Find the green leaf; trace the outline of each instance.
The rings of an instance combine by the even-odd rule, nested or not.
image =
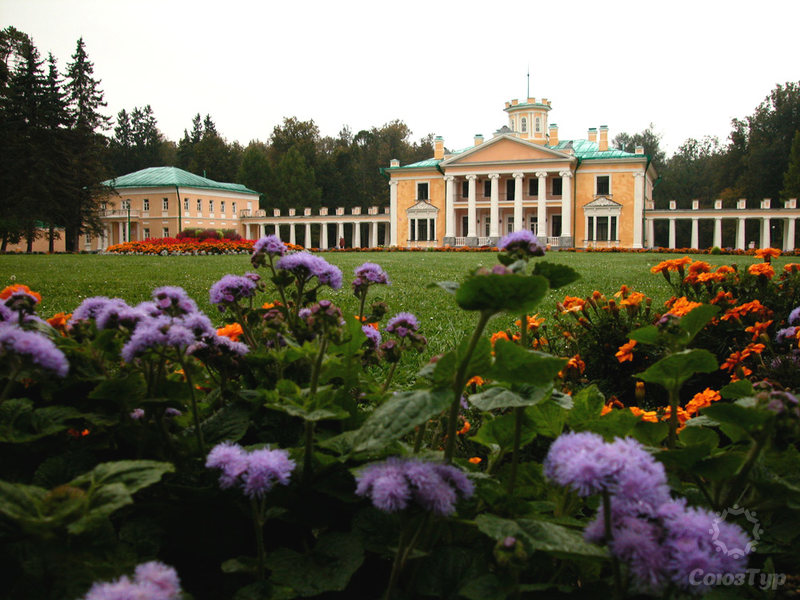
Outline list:
[[[316,596],[325,592],[343,591],[364,560],[364,550],[358,537],[351,533],[332,532],[321,535],[311,553],[300,553],[285,547],[269,554],[266,563],[271,572],[270,582],[282,586],[292,587],[301,597]]]
[[[137,402],[145,398],[146,392],[146,387],[143,378],[136,376],[130,376],[121,378],[104,380],[97,385],[88,395],[89,399],[112,401],[116,403],[124,402],[128,405],[136,405]]]
[[[705,446],[709,451],[718,447],[719,443],[719,436],[714,430],[701,427],[685,427],[679,434],[679,441],[685,446]]]
[[[755,391],[752,384],[749,380],[743,379],[725,385],[720,391],[720,395],[724,398],[734,400],[741,398],[755,396]]]
[[[471,441],[478,443],[492,450],[508,451],[513,447],[515,426],[515,414],[512,412],[489,420],[485,420],[475,436],[471,437]],[[521,417],[522,421],[521,428],[520,448],[531,442],[536,436],[536,426],[523,411]]]
[[[469,361],[466,373],[467,380],[476,375],[484,376],[491,367],[491,351],[492,353],[491,343],[487,337],[480,337],[477,342]],[[469,344],[469,338],[464,338],[457,348],[458,362],[461,363],[466,355]]]
[[[227,573],[240,573],[255,574],[258,569],[258,563],[256,558],[248,556],[239,556],[239,557],[227,560],[222,563],[221,568],[222,572]]]
[[[546,437],[555,438],[559,436],[562,432],[566,423],[568,412],[567,410],[554,401],[546,401],[525,409],[526,414],[535,424],[537,433]]]
[[[673,389],[677,390],[688,379],[696,373],[709,373],[718,370],[718,364],[714,355],[706,349],[690,349],[668,355],[655,363],[643,372],[635,375],[646,382],[660,384],[668,390]]]
[[[707,446],[703,445],[695,445],[682,448],[670,450],[663,450],[655,454],[655,457],[668,467],[677,467],[687,471],[691,470],[697,463],[708,456],[709,450]]]
[[[731,424],[739,427],[751,434],[767,422],[775,414],[766,410],[762,410],[757,408],[747,408],[735,403],[728,403],[718,402],[701,410],[702,414],[708,416],[722,424]]]
[[[628,334],[629,339],[634,340],[640,343],[654,345],[658,345],[664,339],[657,327],[651,325],[636,329],[632,331]]]
[[[495,380],[511,383],[524,383],[536,385],[550,384],[567,362],[567,359],[559,358],[539,351],[527,350],[512,342],[503,340],[498,340],[495,346],[495,361],[488,375]]]
[[[461,285],[456,293],[456,302],[462,309],[494,312],[507,311],[517,313],[523,313],[534,308],[546,294],[548,287],[548,281],[544,277],[513,274],[502,275],[494,274],[476,275],[469,278]]]
[[[503,584],[496,575],[489,573],[470,580],[465,582],[458,591],[460,597],[463,597],[469,600],[507,600],[509,592],[514,591],[509,589],[507,584]]]
[[[428,287],[438,287],[442,289],[451,294],[456,294],[460,286],[459,282],[449,281],[442,281],[429,284]]]
[[[201,425],[205,442],[210,445],[226,440],[234,442],[239,441],[246,433],[250,425],[251,412],[246,407],[239,404],[228,404],[205,420]]]
[[[89,485],[105,485],[121,484],[132,494],[159,481],[165,473],[174,472],[175,468],[171,463],[148,460],[125,460],[112,462],[101,463],[89,472],[74,479],[69,484],[78,487]]]
[[[550,522],[531,519],[506,519],[490,514],[481,514],[475,520],[479,530],[491,538],[497,540],[502,540],[509,536],[515,537],[523,543],[529,551],[541,551],[565,558],[583,557],[588,558],[607,558],[607,553],[603,548],[584,542],[581,532]]]
[[[133,503],[132,492],[126,485],[120,482],[104,484],[90,493],[90,508],[82,517],[67,526],[67,532],[76,535],[89,531],[105,521],[115,511],[125,506]]]
[[[668,435],[669,427],[667,423],[662,421],[655,423],[643,421],[640,420],[633,428],[632,436],[642,444],[653,447],[660,447],[661,443]]]
[[[24,443],[36,440],[63,431],[69,427],[69,420],[84,417],[83,413],[72,407],[64,406],[52,406],[35,409],[31,400],[27,399],[10,399],[0,404],[0,442],[11,443]]]
[[[602,417],[586,424],[586,430],[601,434],[605,439],[610,440],[616,437],[624,437],[630,435],[636,426],[641,422],[640,418],[634,415],[628,410],[612,410],[611,412]]]
[[[0,513],[4,514],[14,521],[36,517],[40,511],[40,507],[48,491],[44,489],[36,486],[31,486],[15,483],[11,483],[0,480]]]
[[[573,396],[573,407],[567,418],[567,422],[571,428],[580,431],[586,429],[593,422],[600,418],[605,399],[602,393],[595,384],[582,389]]]
[[[359,430],[355,438],[353,451],[357,452],[380,449],[387,444],[400,438],[443,411],[453,400],[453,389],[440,389],[429,390],[414,390],[398,393],[394,395],[376,409],[366,420]]]
[[[572,268],[566,265],[547,262],[546,261],[540,262],[536,261],[534,265],[533,275],[539,275],[544,277],[548,280],[550,289],[557,289],[574,282],[580,278],[580,274]]]
[[[704,304],[693,309],[681,318],[678,325],[688,333],[688,339],[684,340],[687,345],[720,310],[719,306],[708,304]]]
[[[347,329],[347,333],[345,337],[345,341],[341,344],[331,346],[329,352],[332,354],[340,353],[346,357],[352,357],[360,350],[363,343],[366,339],[366,335],[363,332],[362,328],[363,324],[355,316],[347,315],[345,319]]]
[[[470,395],[468,399],[471,404],[482,411],[489,411],[499,409],[534,405],[548,399],[553,388],[551,384],[544,386],[515,386],[513,390],[500,386],[492,386],[477,394]]]
[[[729,452],[706,458],[695,464],[692,469],[695,474],[713,481],[723,481],[730,480],[738,471],[744,462],[745,456],[743,452]]]

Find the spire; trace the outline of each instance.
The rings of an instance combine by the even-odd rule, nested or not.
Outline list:
[[[527,91],[526,98],[530,98],[530,68],[528,63],[527,76]]]

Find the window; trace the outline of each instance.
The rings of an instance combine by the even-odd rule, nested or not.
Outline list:
[[[597,217],[587,217],[587,241],[617,241],[617,216],[597,216]]]
[[[148,228],[144,228],[143,231],[144,238],[145,240],[150,239],[150,229]]]
[[[429,196],[428,195],[428,183],[426,182],[424,183],[417,183],[417,200],[427,200]]]
[[[461,232],[462,236],[467,236],[468,232],[468,216],[464,215],[465,216],[462,216],[461,228]]]
[[[236,216],[236,202],[232,202],[231,205],[231,210],[234,217]]]
[[[596,176],[596,195],[610,195],[610,176],[606,175],[604,176]]]
[[[528,180],[529,184],[529,188],[528,193],[530,197],[538,197],[538,179],[530,178]]]
[[[122,200],[121,206],[122,210],[129,210],[130,208],[130,202],[132,202],[128,199],[123,201]]]
[[[92,235],[88,233],[85,236],[85,244],[89,245],[90,244],[91,244],[92,239]]]
[[[428,219],[417,219],[416,221],[418,225],[419,239],[421,241],[428,241]]]
[[[512,233],[514,230],[514,220],[512,216],[508,216],[507,219],[507,233]]]
[[[483,196],[486,197],[490,197],[491,195],[491,180],[485,180],[484,183],[484,187]]]
[[[506,200],[515,200],[515,179],[506,179]]]
[[[562,235],[562,215],[551,215],[551,228],[552,226],[551,236],[558,237]]]
[[[143,211],[148,211],[150,210],[149,199],[145,198],[143,201]]]
[[[535,234],[534,235],[538,234],[538,217],[536,216],[530,216],[529,221],[529,225],[530,231]]]
[[[587,240],[592,241],[595,239],[594,234],[594,217],[587,217]]]
[[[464,198],[467,198],[469,194],[469,182],[467,181],[463,181],[462,184],[461,196]]]
[[[491,222],[490,217],[489,219],[488,217],[484,219],[485,225],[485,236],[490,236]]]
[[[162,237],[164,238],[168,238],[169,236],[169,229],[166,227],[164,227],[162,233],[163,234]]]
[[[169,199],[167,198],[163,198],[162,201],[162,210],[164,211],[168,211],[169,209]]]
[[[184,198],[183,205],[184,203],[184,209],[185,211],[189,211],[189,200],[188,198]]]
[[[202,213],[202,201],[201,199],[197,199],[197,211],[198,213]]]
[[[554,177],[552,181],[552,192],[553,196],[561,196],[563,192],[563,181],[561,177]]]
[[[540,117],[537,116],[535,122],[535,129],[536,133],[539,133],[541,130],[541,121]]]
[[[213,199],[210,199],[209,202],[209,213],[213,213],[214,211],[214,203]]]
[[[521,119],[521,132],[525,133],[526,131],[527,133],[527,118],[523,117]]]
[[[101,203],[101,210],[107,210],[107,204],[108,203],[105,202]]]
[[[223,216],[225,213],[225,201],[220,201],[220,212]]]

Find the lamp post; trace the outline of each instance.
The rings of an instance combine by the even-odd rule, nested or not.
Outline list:
[[[126,241],[130,242],[131,240],[131,232],[130,211],[130,201],[129,201],[126,206],[127,212],[127,239]]]

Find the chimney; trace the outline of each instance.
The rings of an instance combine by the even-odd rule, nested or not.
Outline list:
[[[643,155],[644,154],[644,150],[643,146],[640,145],[635,147],[635,154],[639,155]]]
[[[527,99],[527,103],[530,104],[535,104],[536,102],[536,101],[535,97],[528,97]]]
[[[554,146],[558,145],[559,141],[558,136],[558,128],[556,124],[549,124],[549,145]]]
[[[591,142],[597,142],[597,132],[596,128],[589,128],[588,133],[588,140]]]
[[[442,136],[437,136],[434,141],[434,159],[438,160],[442,160],[444,157],[444,144]]]
[[[390,162],[390,168],[396,168],[400,166],[400,161],[397,159],[391,159]]]
[[[512,106],[517,106],[519,103],[518,99],[514,99],[510,102],[512,102]]]
[[[474,139],[474,146],[478,146],[483,143],[484,139],[483,135],[481,134],[475,134]]]
[[[598,146],[599,151],[607,151],[609,147],[608,144],[608,127],[605,125],[600,125],[600,132]]]

